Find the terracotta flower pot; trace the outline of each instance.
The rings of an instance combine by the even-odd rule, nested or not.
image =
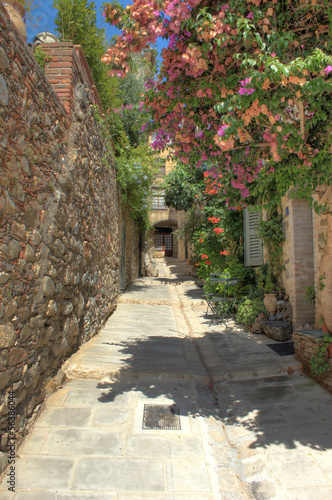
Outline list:
[[[26,42],[27,40],[27,33],[25,24],[23,19],[25,15],[25,9],[23,5],[16,0],[3,0],[2,2],[4,7],[9,15],[10,19],[15,30],[23,41]]]
[[[266,293],[264,296],[264,306],[267,311],[271,314],[275,314],[276,310],[277,296],[275,293]]]

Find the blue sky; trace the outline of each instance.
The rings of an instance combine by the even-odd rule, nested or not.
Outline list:
[[[38,28],[32,28],[27,25],[28,42],[32,43],[34,36],[41,32],[47,31],[57,35],[55,28],[55,19],[58,11],[52,7],[53,0],[35,0],[35,4],[39,4],[33,11],[35,17],[37,18],[41,17]],[[112,27],[107,23],[103,22],[101,11],[102,4],[107,2],[104,0],[93,0],[96,6],[98,26],[106,28],[107,36],[109,38],[121,32],[114,27]],[[157,44],[158,51],[160,52],[161,48],[167,46],[167,42],[161,39]],[[134,3],[132,1],[120,0],[123,6]]]

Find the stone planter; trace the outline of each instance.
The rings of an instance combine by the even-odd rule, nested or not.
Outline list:
[[[23,5],[16,0],[3,0],[2,2],[4,7],[9,15],[10,19],[15,30],[23,41],[26,42],[27,40],[27,33],[25,24],[23,19],[25,15],[25,9]]]
[[[265,308],[269,313],[274,315],[276,311],[277,307],[276,308],[277,300],[277,295],[273,293],[266,293],[264,296],[264,306]]]

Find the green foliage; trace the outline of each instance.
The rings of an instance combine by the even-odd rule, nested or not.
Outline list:
[[[129,141],[124,129],[123,123],[119,115],[114,112],[113,108],[121,105],[119,86],[119,79],[108,77],[108,67],[101,60],[108,43],[105,30],[97,27],[96,24],[97,20],[95,4],[86,0],[54,0],[53,5],[58,11],[55,21],[60,41],[71,41],[75,44],[81,45],[88,63],[93,78],[100,97],[107,124],[111,135],[116,156],[119,156],[128,146]]]
[[[97,27],[96,23],[97,19],[95,4],[86,0],[54,0],[53,7],[57,8],[58,12],[55,22],[61,41],[71,41],[82,46],[85,55],[101,100],[104,113],[101,117],[99,110],[95,114],[95,118],[99,123],[110,152],[115,153],[116,158],[117,176],[121,193],[122,206],[129,211],[131,216],[137,223],[140,231],[144,232],[149,225],[149,190],[155,175],[155,154],[148,150],[148,136],[141,131],[142,125],[147,119],[147,114],[141,111],[139,107],[142,93],[144,89],[143,71],[132,73],[122,80],[108,75],[109,67],[100,60],[106,50],[108,43],[105,30]],[[140,65],[140,60],[136,56],[136,67]]]
[[[276,209],[267,212],[266,220],[260,220],[258,223],[258,234],[268,252],[268,265],[267,272],[264,272],[262,278],[265,278],[264,290],[268,293],[273,293],[272,290],[275,289],[275,285],[279,278],[281,273],[284,268],[282,264],[282,245],[285,240],[282,227],[282,215],[279,215]]]
[[[309,304],[313,304],[315,303],[316,295],[316,290],[314,285],[311,285],[307,287],[305,296],[306,300]],[[325,283],[326,278],[325,274],[321,276],[320,275],[318,285],[319,291],[322,291],[325,287],[326,286]]]
[[[255,268],[254,272],[256,278],[257,288],[265,293],[276,293],[278,290],[278,285],[277,280],[272,268],[269,263],[267,263],[258,268]]]
[[[33,50],[34,56],[37,62],[43,71],[44,71],[46,63],[51,61],[52,60],[52,56],[48,56],[39,45],[36,45]]]
[[[247,297],[241,301],[238,307],[238,311],[236,316],[236,320],[240,323],[245,325],[248,329],[254,322],[257,316],[261,313],[267,314],[263,303],[263,299],[258,297],[253,299]]]
[[[149,149],[148,145],[143,144],[134,149],[132,149],[128,157],[122,156],[117,159],[118,174],[117,177],[120,187],[122,208],[130,210],[131,217],[136,221],[141,232],[144,233],[149,227],[150,192],[150,188],[154,180],[158,163],[155,154]]]
[[[188,211],[197,201],[197,197],[199,196],[204,185],[203,182],[203,174],[201,170],[197,169],[192,169],[182,164],[178,164],[165,178],[164,182],[165,194],[165,204],[179,211],[182,210]]]
[[[314,304],[315,302],[316,293],[314,285],[312,285],[307,287],[305,296],[306,300],[309,304]]]
[[[310,363],[312,372],[316,374],[316,375],[320,375],[324,374],[327,370],[329,366],[329,361],[327,349],[330,344],[332,344],[332,334],[326,334],[322,339],[318,341],[317,349],[315,353],[312,357]]]

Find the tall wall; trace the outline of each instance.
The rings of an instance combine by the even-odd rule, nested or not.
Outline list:
[[[1,449],[6,450],[7,434],[7,399],[9,390],[14,390],[17,415],[16,426],[18,442],[26,432],[38,411],[48,389],[54,386],[54,377],[63,361],[98,330],[116,306],[116,297],[119,292],[120,240],[119,222],[121,218],[113,158],[107,150],[95,117],[95,101],[74,47],[69,45],[54,44],[52,56],[60,55],[63,48],[67,60],[53,60],[53,68],[62,74],[63,80],[70,80],[70,97],[65,108],[60,102],[68,97],[60,89],[69,83],[58,79],[57,95],[27,47],[21,42],[12,29],[0,3],[0,169],[0,389],[1,393],[0,412]],[[128,282],[137,275],[138,269],[129,271]],[[132,227],[132,237],[136,241],[137,229]]]
[[[315,261],[315,281],[316,299],[315,303],[316,311],[316,323],[319,324],[323,317],[329,329],[332,333],[332,214],[332,188],[325,186],[319,186],[314,195],[314,200],[326,209],[317,214],[313,209],[313,226]]]
[[[308,303],[306,296],[308,287],[314,285],[314,262],[313,231],[312,212],[308,202],[290,196],[283,199],[283,230],[286,240],[283,247],[283,262],[285,266],[285,270],[283,273],[283,284],[293,308],[293,326],[296,327],[315,322],[315,310],[313,305]]]

